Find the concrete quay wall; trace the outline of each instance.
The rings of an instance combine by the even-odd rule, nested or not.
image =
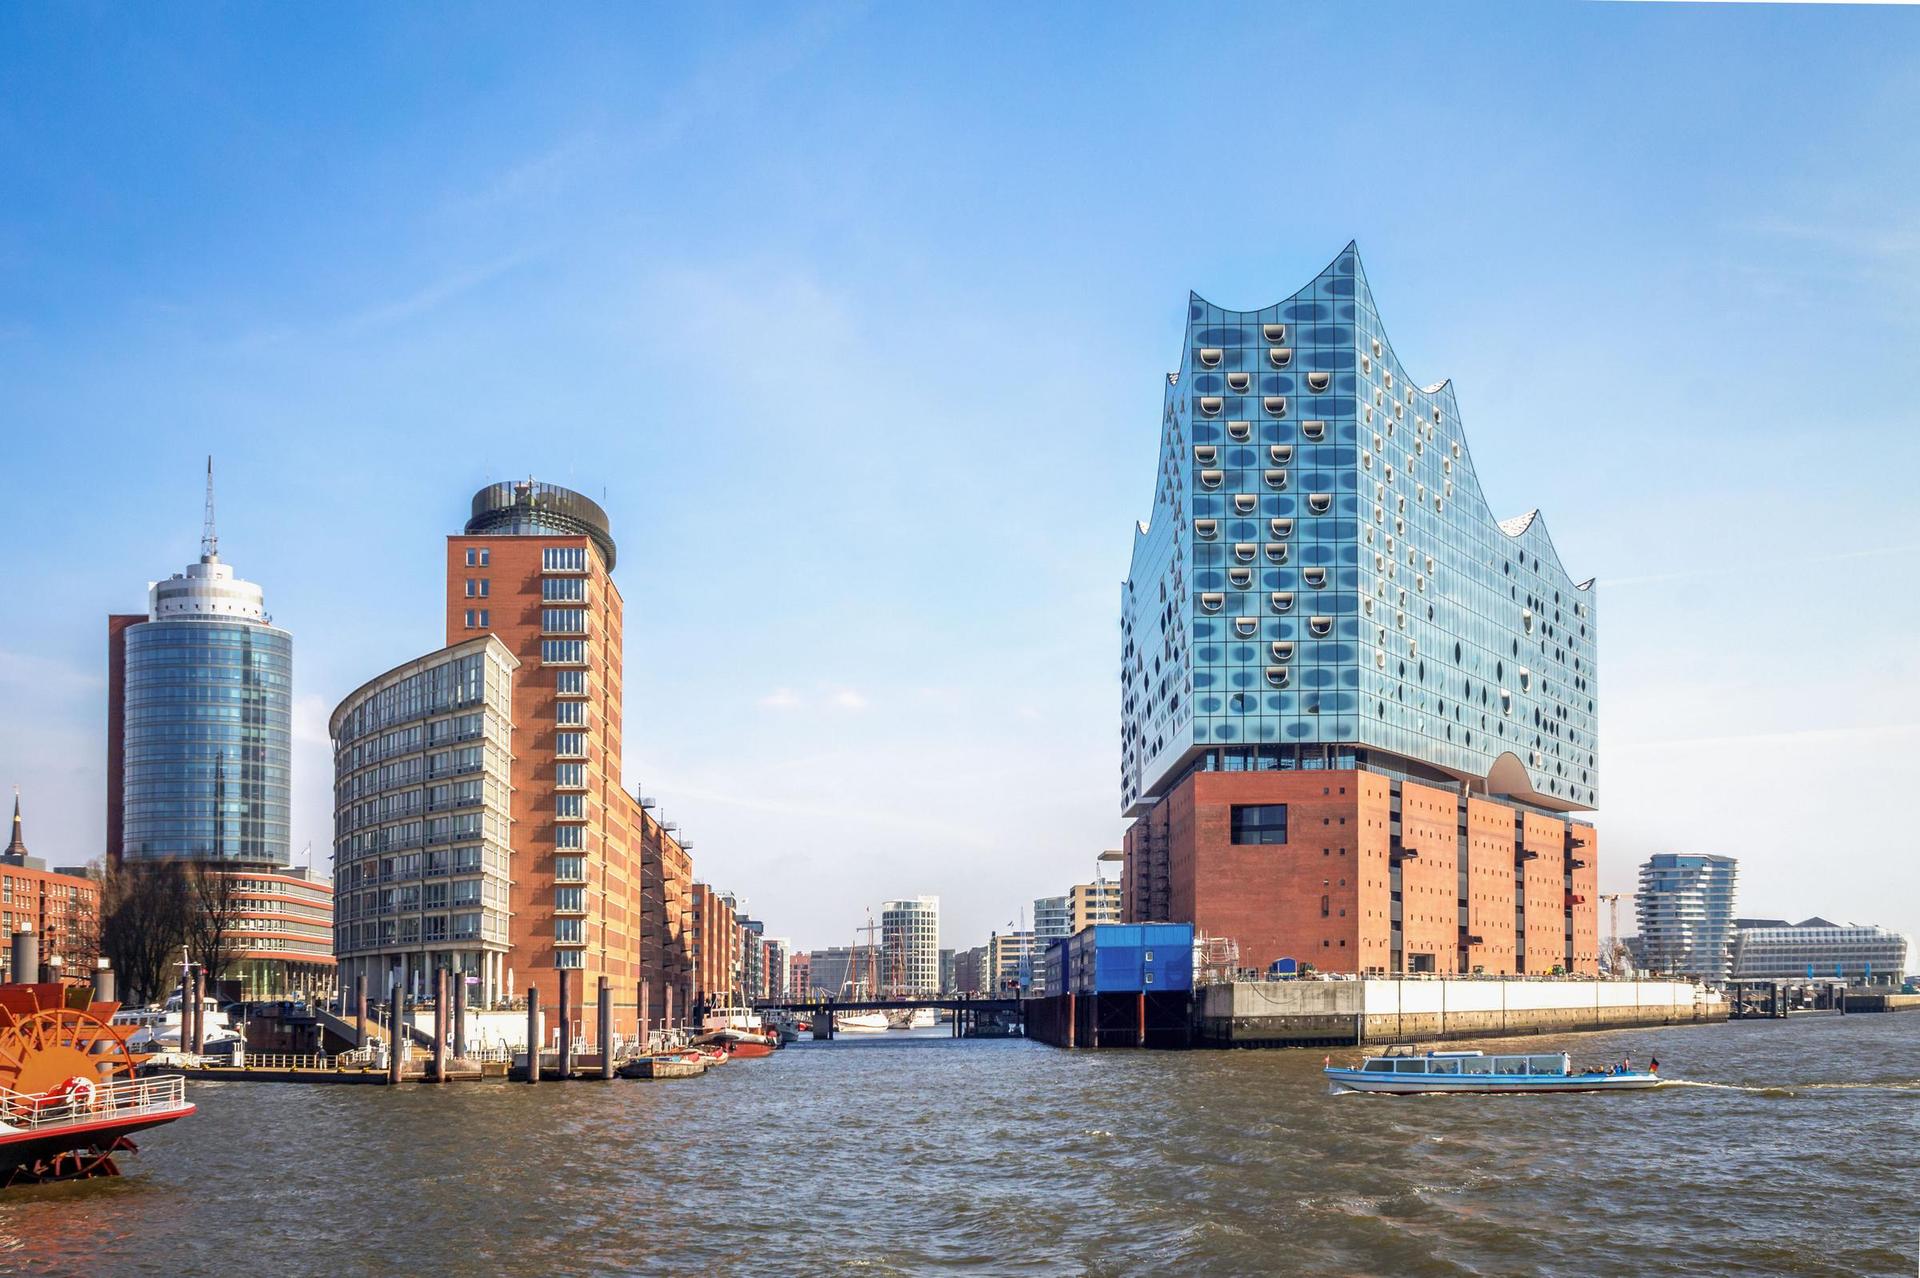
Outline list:
[[[1689,983],[1668,981],[1468,980],[1415,980],[1371,979],[1350,981],[1245,982],[1207,986],[1196,992],[1195,1043],[1210,1046],[1325,1046],[1558,1033],[1639,1026],[1721,1021],[1727,1018],[1727,1003]]]

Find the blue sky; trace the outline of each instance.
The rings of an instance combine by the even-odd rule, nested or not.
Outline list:
[[[1062,890],[1117,841],[1117,605],[1133,521],[1148,509],[1163,375],[1178,359],[1187,290],[1245,308],[1285,296],[1356,237],[1397,348],[1421,381],[1454,378],[1481,479],[1503,514],[1542,506],[1569,568],[1600,577],[1602,888],[1621,889],[1655,849],[1740,855],[1746,913],[1851,917],[1920,932],[1920,875],[1903,803],[1920,756],[1918,416],[1909,388],[1920,298],[1920,12],[1892,8],[1536,5],[589,8],[10,7],[0,12],[0,401],[11,622],[0,636],[0,777],[24,789],[34,850],[61,864],[100,852],[105,617],[196,553],[202,456],[217,454],[223,550],[297,638],[296,846],[329,840],[326,711],[363,679],[438,643],[441,543],[481,483],[531,473],[602,496],[615,521],[627,615],[627,769],[695,839],[697,867],[803,946],[844,943],[881,896],[940,893],[946,944],[976,944],[1035,896]]]

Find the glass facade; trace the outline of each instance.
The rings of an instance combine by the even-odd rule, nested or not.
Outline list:
[[[1450,383],[1415,385],[1389,344],[1355,249],[1350,245],[1310,284],[1282,302],[1254,311],[1230,311],[1191,296],[1183,361],[1167,379],[1152,516],[1137,527],[1122,603],[1122,810],[1137,816],[1202,754],[1213,767],[1335,767],[1365,746],[1370,759],[1400,760],[1553,810],[1584,810],[1596,804],[1593,582],[1575,583],[1563,567],[1538,513],[1498,520],[1477,481]]]
[[[1655,855],[1640,867],[1636,911],[1640,928],[1641,960],[1646,969],[1658,975],[1672,974],[1698,977],[1715,986],[1725,982],[1730,972],[1735,936],[1736,859],[1724,856],[1664,853]]]
[[[285,631],[246,621],[161,619],[130,626],[125,633],[123,855],[136,859],[220,860],[263,865],[287,865],[290,859],[291,637]]]

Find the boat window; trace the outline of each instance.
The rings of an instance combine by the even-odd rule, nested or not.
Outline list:
[[[1432,1074],[1455,1075],[1461,1073],[1460,1062],[1456,1060],[1434,1060],[1429,1063],[1428,1073]]]
[[[1392,1072],[1394,1063],[1390,1060],[1376,1059],[1367,1061],[1364,1068],[1366,1072]]]
[[[1553,1074],[1557,1075],[1564,1073],[1562,1056],[1556,1055],[1548,1056],[1533,1056],[1529,1058],[1530,1074]]]
[[[1420,1059],[1409,1060],[1403,1059],[1394,1062],[1396,1073],[1405,1074],[1425,1074],[1427,1070],[1427,1061]]]
[[[1495,1057],[1494,1062],[1494,1073],[1498,1075],[1516,1075],[1525,1073],[1526,1063],[1526,1057]]]
[[[1492,1068],[1492,1062],[1490,1058],[1480,1057],[1464,1059],[1461,1063],[1461,1072],[1465,1074],[1485,1075],[1490,1073]]]

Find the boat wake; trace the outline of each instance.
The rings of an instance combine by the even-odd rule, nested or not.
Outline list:
[[[1778,1097],[1797,1097],[1808,1093],[1830,1091],[1886,1091],[1900,1093],[1920,1093],[1920,1080],[1893,1080],[1873,1082],[1817,1082],[1763,1086],[1750,1086],[1695,1080],[1665,1079],[1660,1082],[1660,1089],[1684,1087],[1731,1091],[1755,1095]]]

